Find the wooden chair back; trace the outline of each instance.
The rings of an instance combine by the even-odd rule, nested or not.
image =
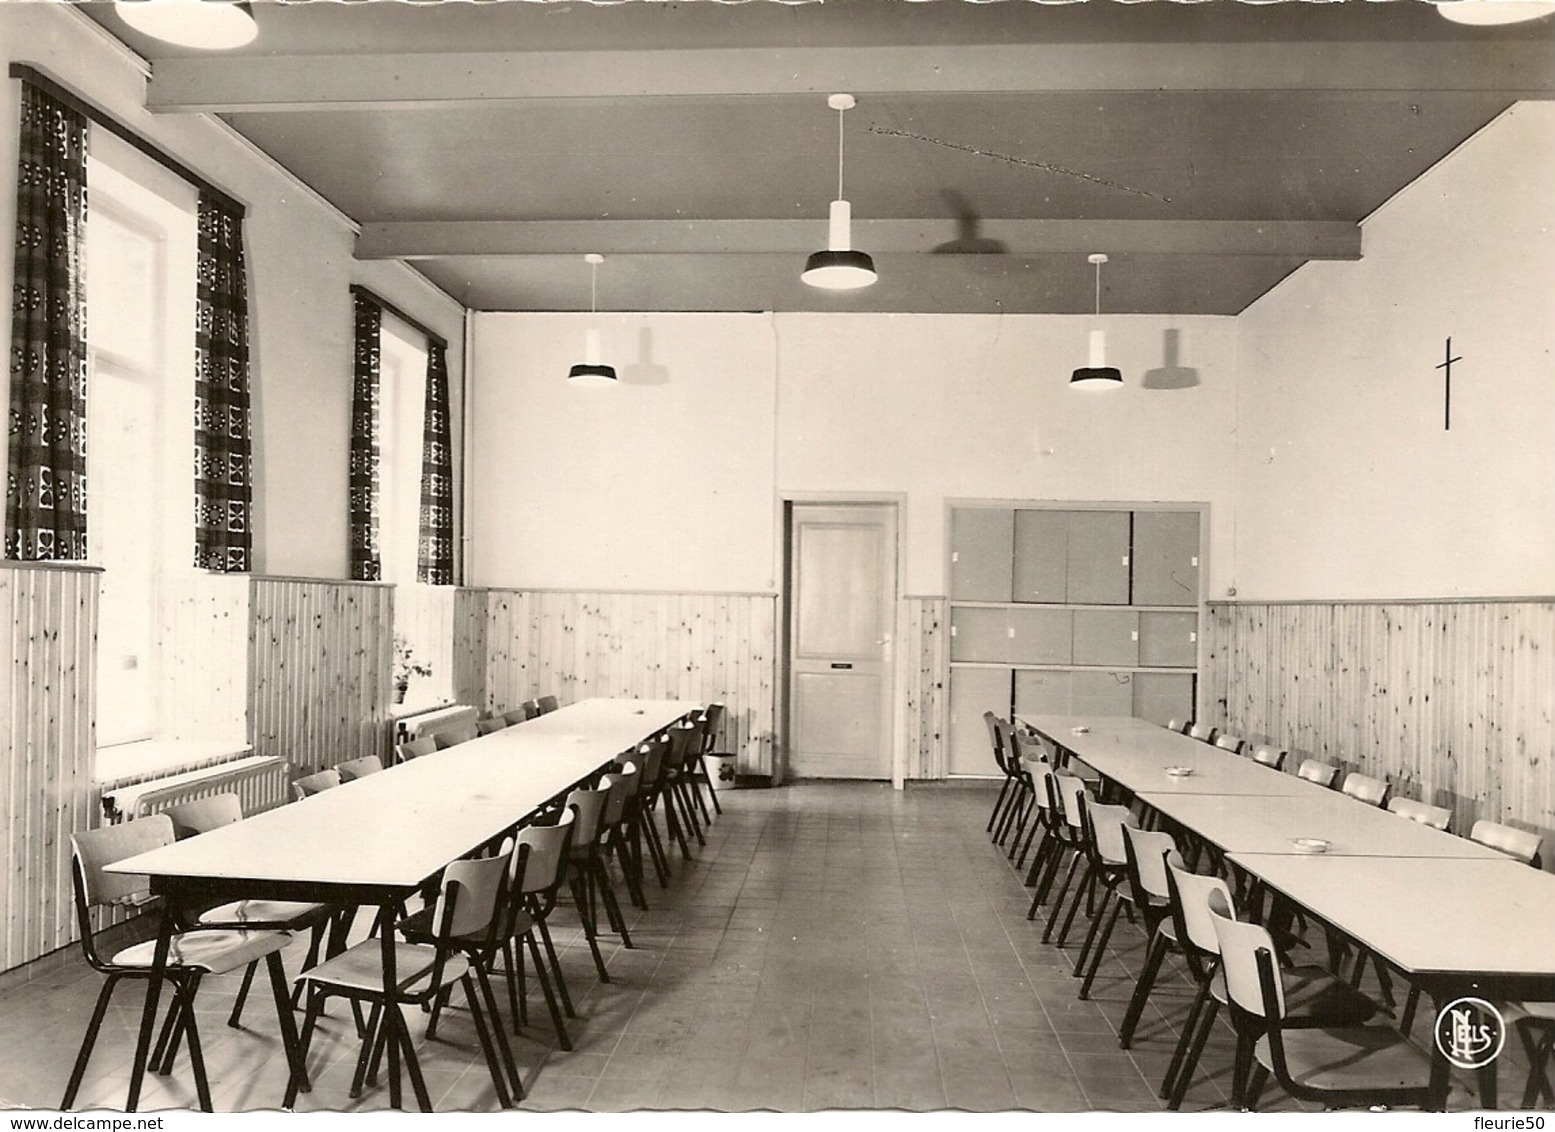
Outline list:
[[[476,725],[478,735],[487,735],[508,727],[508,722],[504,716],[494,716],[478,720]]]
[[[292,784],[294,800],[299,801],[328,789],[338,787],[341,783],[341,777],[335,769],[326,769],[295,780]]]
[[[1356,771],[1345,776],[1341,789],[1344,794],[1371,805],[1380,806],[1385,804],[1389,790],[1389,783]]]
[[[1268,744],[1257,744],[1251,749],[1250,756],[1254,761],[1277,770],[1281,770],[1287,757],[1288,752]]]
[[[1335,765],[1326,763],[1313,759],[1305,759],[1300,765],[1297,772],[1298,777],[1326,787],[1332,787],[1339,768]]]
[[[236,793],[227,792],[191,800],[168,807],[163,812],[173,824],[175,838],[179,840],[243,820],[242,802]]]
[[[1216,747],[1227,750],[1236,755],[1242,754],[1245,747],[1245,742],[1241,737],[1227,733],[1222,733],[1217,735],[1214,741]]]
[[[405,762],[411,759],[434,753],[437,749],[435,737],[428,735],[396,745],[396,757],[399,762]]]
[[[340,778],[341,783],[351,782],[385,770],[381,760],[377,755],[368,755],[338,764],[335,768]]]
[[[1453,814],[1450,809],[1399,796],[1389,798],[1386,807],[1389,811],[1439,830],[1447,831]]]
[[[433,738],[438,750],[447,749],[458,744],[472,740],[478,736],[478,731],[475,723],[465,723],[434,733]]]
[[[1539,834],[1522,830],[1486,819],[1475,821],[1470,834],[1471,840],[1498,850],[1524,863],[1539,867],[1542,839]]]
[[[1187,733],[1190,737],[1208,743],[1213,742],[1217,730],[1211,725],[1199,722],[1194,722],[1189,727]]]

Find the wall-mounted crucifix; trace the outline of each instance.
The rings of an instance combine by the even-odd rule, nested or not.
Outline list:
[[[1447,337],[1445,348],[1445,361],[1434,368],[1444,371],[1444,430],[1450,430],[1451,410],[1451,367],[1453,363],[1464,359],[1452,355],[1451,337]]]

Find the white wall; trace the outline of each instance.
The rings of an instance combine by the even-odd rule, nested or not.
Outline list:
[[[462,367],[462,309],[410,270],[397,264],[358,264],[353,261],[354,234],[350,222],[306,192],[213,118],[188,115],[153,115],[144,110],[145,79],[134,58],[68,5],[51,3],[0,3],[0,60],[33,65],[110,114],[248,206],[245,234],[250,280],[257,572],[285,575],[344,578],[348,571],[347,459],[350,423],[352,310],[349,286],[359,281],[450,340],[449,366],[456,392]],[[19,82],[0,80],[0,233],[12,233],[15,219]],[[9,235],[0,242],[0,280],[12,279],[14,251]],[[0,319],[0,352],[9,357],[10,319]],[[5,397],[7,376],[0,372],[0,397]]]
[[[1394,198],[1366,222],[1360,263],[1310,263],[1239,318],[1240,408],[1239,507],[1233,584],[1240,599],[1356,599],[1548,595],[1555,592],[1555,184],[1555,104],[1527,103],[1515,106]],[[1453,366],[1451,431],[1444,430],[1442,361],[1448,336],[1462,361]]]
[[[1090,319],[1064,316],[692,315],[600,316],[607,355],[624,374],[619,388],[574,388],[563,377],[580,352],[587,315],[484,314],[474,324],[475,453],[473,582],[498,586],[716,591],[775,590],[779,565],[779,498],[791,494],[898,494],[906,497],[906,593],[944,593],[946,499],[1210,501],[1214,546],[1228,550],[1233,415],[1234,323],[1228,318],[1117,318],[1109,320],[1109,356],[1130,378],[1125,389],[1089,394],[1067,388],[1069,371],[1084,360]],[[1180,330],[1182,362],[1200,370],[1196,389],[1141,389],[1140,376],[1163,363],[1163,331]],[[643,384],[636,362],[649,342],[659,384]]]

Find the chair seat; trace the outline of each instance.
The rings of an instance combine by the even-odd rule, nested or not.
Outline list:
[[[168,962],[169,966],[198,969],[213,974],[221,974],[245,967],[250,963],[282,949],[290,942],[290,936],[281,931],[203,930],[175,934],[171,940]],[[114,967],[149,968],[153,965],[157,940],[149,940],[124,949],[114,955],[110,962]]]
[[[1284,1029],[1281,1034],[1287,1068],[1294,1083],[1321,1091],[1424,1088],[1430,1079],[1431,1058],[1397,1032],[1387,1027],[1362,1026],[1327,1029]],[[1270,1065],[1267,1035],[1257,1043],[1256,1056],[1263,1065]]]
[[[381,940],[369,939],[300,974],[298,981],[369,993],[382,993],[384,986]],[[450,955],[444,962],[441,985],[433,986],[431,976],[437,953],[435,948],[419,944],[395,942],[395,969],[401,997],[414,999],[428,994],[463,977],[470,967],[462,956]]]
[[[1548,1022],[1555,1022],[1555,1002],[1514,1001],[1499,1004],[1505,1021],[1509,1024],[1525,1020]]]
[[[248,925],[286,930],[308,927],[317,920],[330,914],[332,908],[325,904],[295,901],[253,899],[233,901],[205,911],[198,917],[201,925]]]

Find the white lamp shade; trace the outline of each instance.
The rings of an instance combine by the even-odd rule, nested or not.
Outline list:
[[[809,256],[801,278],[808,285],[831,290],[848,290],[862,288],[875,282],[877,278],[871,256],[851,248],[851,207],[848,201],[839,199],[830,203],[828,229],[828,247]]]
[[[1122,375],[1118,369],[1105,365],[1105,335],[1102,329],[1094,329],[1089,332],[1089,349],[1088,366],[1076,369],[1071,376],[1070,384],[1072,388],[1093,389],[1119,388],[1122,384]]]
[[[121,18],[131,27],[162,41],[188,47],[219,50],[237,47],[253,41],[257,34],[257,26],[248,3],[229,0],[116,0],[115,8]]]
[[[601,363],[601,336],[598,328],[590,327],[585,330],[584,361],[571,367],[568,376],[570,381],[611,383],[617,381],[617,375],[613,366]]]
[[[1437,3],[1437,11],[1449,20],[1463,24],[1482,26],[1504,25],[1540,18],[1555,12],[1555,4],[1544,0],[1448,0]]]

